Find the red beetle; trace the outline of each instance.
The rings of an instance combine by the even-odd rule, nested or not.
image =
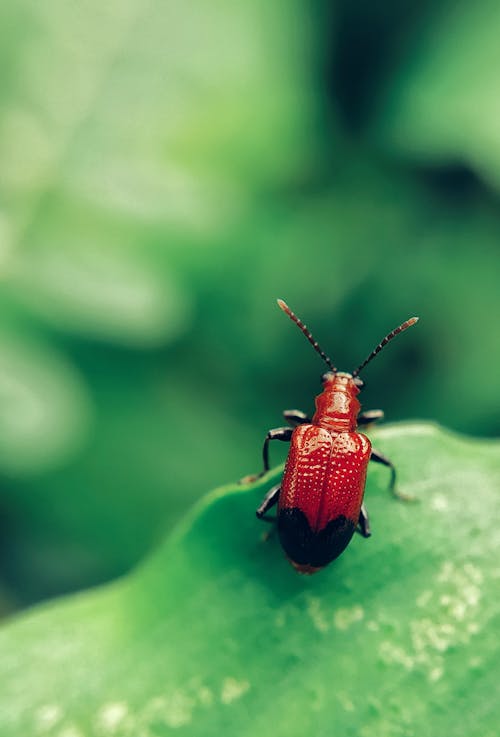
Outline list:
[[[258,519],[269,519],[264,515],[278,503],[277,526],[281,544],[290,562],[299,572],[311,574],[318,571],[340,555],[347,546],[356,530],[364,537],[370,537],[370,526],[363,500],[368,462],[372,460],[385,465],[391,469],[390,489],[395,493],[395,469],[391,461],[372,448],[369,439],[356,429],[384,417],[381,409],[359,414],[361,406],[357,397],[364,384],[358,374],[382,349],[391,339],[417,322],[418,317],[412,317],[388,334],[377,346],[361,365],[351,373],[337,371],[332,362],[322,350],[307,328],[282,300],[278,300],[278,305],[297,325],[330,368],[322,378],[323,391],[316,399],[316,411],[311,419],[299,410],[287,410],[282,414],[293,427],[281,427],[269,431],[264,442],[263,453],[264,468],[259,477],[269,470],[269,441],[274,440],[290,441],[291,445],[281,483],[269,490],[256,512]]]

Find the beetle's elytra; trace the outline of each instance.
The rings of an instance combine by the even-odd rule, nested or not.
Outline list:
[[[382,349],[394,337],[416,323],[418,318],[413,316],[388,334],[352,373],[338,371],[307,328],[282,300],[278,300],[278,305],[296,324],[330,368],[322,377],[323,391],[316,399],[316,410],[312,418],[297,410],[286,410],[283,415],[291,427],[281,427],[268,431],[263,448],[263,470],[258,476],[269,470],[269,444],[271,440],[290,441],[290,448],[281,483],[269,490],[256,512],[259,519],[268,519],[266,514],[274,505],[278,505],[276,521],[281,544],[289,561],[299,572],[310,574],[318,571],[340,555],[348,545],[356,530],[364,537],[370,537],[370,526],[363,500],[368,464],[370,460],[387,465],[391,470],[390,488],[395,494],[395,469],[391,461],[372,448],[370,441],[358,428],[374,422],[384,417],[381,410],[360,413],[361,406],[357,397],[364,384],[358,374]]]

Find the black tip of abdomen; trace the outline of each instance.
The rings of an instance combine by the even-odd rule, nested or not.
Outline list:
[[[304,513],[298,508],[285,508],[280,510],[278,517],[278,530],[281,544],[287,556],[296,563],[320,568],[326,565],[339,556],[347,546],[351,539],[355,530],[355,526],[353,522],[342,515],[330,521],[324,528],[317,532],[313,531]]]

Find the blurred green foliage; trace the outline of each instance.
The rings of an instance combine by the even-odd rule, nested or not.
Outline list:
[[[389,419],[430,416],[460,431],[486,435],[498,434],[499,346],[491,323],[498,310],[500,140],[496,98],[500,69],[498,8],[490,1],[450,4],[341,2],[316,5],[298,0],[175,4],[126,0],[76,4],[6,0],[0,7],[0,457],[1,606],[6,609],[113,577],[129,569],[206,489],[259,468],[261,440],[268,427],[281,424],[280,410],[293,405],[309,410],[323,367],[301,337],[275,308],[274,298],[283,296],[307,322],[341,369],[354,367],[389,329],[413,313],[423,318],[417,329],[394,343],[366,372],[365,407],[383,407]]]

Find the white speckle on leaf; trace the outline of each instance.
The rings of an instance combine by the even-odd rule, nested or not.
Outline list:
[[[456,627],[449,623],[443,622],[437,622],[429,618],[424,618],[410,622],[410,631],[413,648],[417,655],[433,650],[440,652],[446,651],[455,639],[456,631]]]
[[[479,631],[479,625],[474,619],[477,613],[481,595],[480,583],[484,580],[481,571],[469,562],[461,567],[448,560],[441,567],[436,576],[434,590],[427,589],[417,596],[416,601],[418,607],[425,610],[421,616],[410,622],[401,635],[401,642],[386,641],[381,644],[378,652],[384,662],[399,664],[408,669],[417,668],[424,669],[430,682],[438,681],[444,674],[446,651],[458,645],[467,645],[471,637]]]
[[[467,606],[465,602],[458,601],[453,604],[451,611],[455,619],[459,621],[463,620],[465,618],[467,611]]]
[[[179,727],[189,723],[192,719],[192,712],[194,704],[192,699],[180,690],[176,690],[169,698],[165,715],[165,720],[168,726],[173,727]]]
[[[449,561],[445,561],[442,565],[437,577],[437,581],[440,583],[452,581],[455,568],[453,563]]]
[[[442,667],[436,667],[429,672],[429,679],[431,682],[435,682],[441,678],[444,672]]]
[[[449,507],[449,502],[448,498],[440,494],[436,494],[431,498],[430,502],[430,506],[434,511],[441,512],[447,511]]]
[[[124,722],[128,715],[128,708],[126,702],[110,702],[102,706],[99,711],[96,718],[96,725],[98,729],[105,733],[109,733],[113,734]]]
[[[464,588],[463,592],[465,600],[467,605],[471,607],[475,607],[478,603],[480,598],[480,591],[478,587],[473,585]]]
[[[404,648],[392,642],[386,640],[381,643],[379,647],[379,653],[383,661],[388,664],[392,664],[395,663],[404,666],[407,670],[411,670],[414,666],[414,659],[408,654]]]
[[[222,686],[220,699],[223,704],[229,704],[240,698],[245,693],[249,690],[250,686],[249,682],[245,680],[239,681],[234,678],[229,677],[224,679]]]
[[[212,692],[208,687],[204,686],[200,686],[197,690],[197,695],[199,703],[204,706],[210,706],[214,700],[214,696]]]
[[[344,630],[348,629],[353,624],[362,620],[364,616],[364,611],[362,607],[358,605],[354,605],[356,606],[337,609],[334,613],[334,624],[337,629]]]
[[[35,722],[36,726],[39,731],[49,731],[62,719],[63,713],[61,707],[56,704],[45,704],[38,708],[35,714]]]
[[[194,699],[189,696],[183,691],[179,689],[176,689],[166,696],[158,696],[148,701],[144,709],[140,714],[137,721],[140,726],[144,729],[156,724],[161,725],[165,725],[171,728],[179,728],[191,722],[192,718],[192,712],[195,705]]]
[[[470,563],[466,563],[463,569],[465,574],[473,581],[478,584],[483,583],[484,577],[482,571],[472,564]]]
[[[168,697],[165,704],[164,718],[167,725],[174,728],[183,726],[191,722],[194,703],[193,699],[179,689],[175,689]]]
[[[183,688],[175,688],[164,694],[152,697],[136,711],[132,711],[126,701],[118,700],[103,704],[95,715],[93,736],[102,737],[155,737],[159,730],[182,728],[192,722],[195,710],[200,707],[211,707],[214,702],[214,692],[199,679],[195,678]],[[221,699],[224,703],[229,703],[250,688],[248,682],[239,682],[234,679],[225,679],[222,686]],[[58,734],[54,737],[84,737],[79,734]]]
[[[321,607],[321,598],[310,596],[307,600],[307,611],[311,619],[316,630],[322,633],[326,633],[330,627],[327,617]]]

